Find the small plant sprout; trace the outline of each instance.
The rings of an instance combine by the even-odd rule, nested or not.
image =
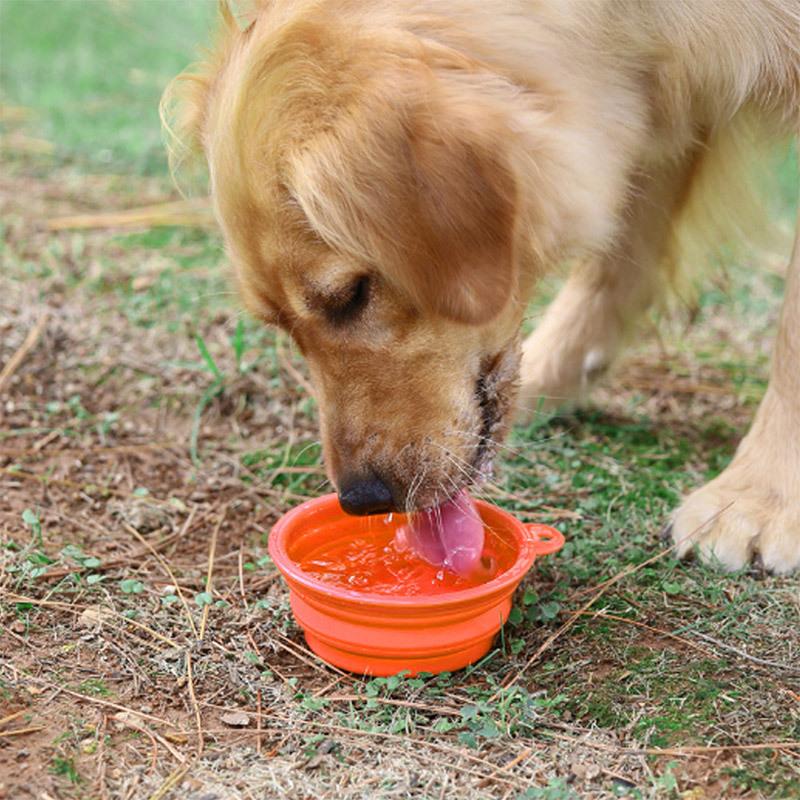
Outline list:
[[[198,443],[200,427],[205,409],[213,400],[221,395],[224,390],[225,379],[209,350],[204,339],[198,333],[194,338],[206,369],[213,379],[204,391],[194,411],[192,428],[190,435],[190,455],[193,463],[198,465],[200,461],[198,451]]]
[[[33,535],[34,543],[37,547],[42,547],[42,526],[38,515],[31,508],[26,508],[22,514],[22,519],[25,524],[31,531]]]

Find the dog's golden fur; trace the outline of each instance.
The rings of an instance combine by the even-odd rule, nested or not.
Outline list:
[[[390,487],[398,507],[428,506],[488,470],[494,445],[508,423],[521,362],[520,408],[530,410],[543,398],[570,399],[609,364],[635,318],[681,279],[680,261],[699,260],[698,229],[722,240],[751,215],[741,185],[757,149],[800,130],[800,7],[795,0],[497,0],[261,0],[240,20],[223,4],[221,37],[207,63],[179,78],[164,99],[177,161],[193,149],[205,153],[214,202],[246,304],[259,316],[289,329],[308,360],[317,393],[328,469],[335,484],[354,474],[378,474]],[[698,524],[713,519],[693,542],[731,568],[742,566],[757,549],[770,569],[787,572],[800,562],[800,256],[795,248],[770,387],[755,424],[728,471],[690,497],[674,519],[673,533],[681,551]],[[540,273],[569,258],[578,264],[539,328],[520,350],[517,332]]]

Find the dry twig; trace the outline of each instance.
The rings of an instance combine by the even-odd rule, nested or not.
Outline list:
[[[737,751],[742,752],[772,749],[773,750],[795,750],[800,749],[800,741],[786,741],[751,743],[726,745],[690,746],[674,748],[628,748],[617,745],[612,745],[587,739],[583,739],[552,731],[547,731],[547,736],[605,751],[633,755],[671,756],[680,757],[688,757],[694,755],[709,755],[729,751]]]
[[[213,217],[207,203],[181,200],[117,211],[74,215],[56,217],[47,221],[47,228],[51,231],[86,229],[145,227],[171,226],[208,227],[213,226]]]
[[[171,773],[157,790],[150,796],[149,800],[162,800],[177,786],[181,783],[189,769],[189,765],[178,769]]]
[[[49,316],[49,312],[44,312],[34,326],[29,332],[20,346],[5,365],[0,373],[0,394],[15,372],[19,368],[30,351],[34,348],[46,326]]]
[[[186,658],[187,684],[195,717],[197,732],[197,741],[196,754],[198,758],[203,754],[204,741],[204,735],[200,710],[195,691],[192,669],[191,653],[187,650]]]
[[[213,530],[211,539],[209,549],[205,587],[205,592],[211,595],[212,587],[213,573],[217,542],[219,531],[224,521],[227,511],[226,506],[221,513],[218,521]],[[209,605],[207,602],[203,607],[199,633],[197,637],[200,642],[204,639],[209,611]]]
[[[160,555],[156,550],[134,527],[127,523],[124,523],[124,527],[139,541],[144,545],[146,551],[153,555],[159,564],[164,570],[171,581],[182,604],[190,628],[196,640],[199,638],[198,633],[190,608],[179,583],[167,560]],[[172,537],[168,537],[170,541],[179,536],[178,532]],[[190,519],[194,514],[195,510],[194,507],[190,513]],[[160,544],[163,546],[164,542]]]

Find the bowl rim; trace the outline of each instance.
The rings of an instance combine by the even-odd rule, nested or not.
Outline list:
[[[517,558],[507,570],[487,582],[477,586],[432,596],[399,596],[348,589],[327,584],[303,571],[295,561],[290,558],[286,546],[286,536],[303,515],[335,506],[343,514],[336,493],[328,494],[303,502],[280,517],[271,528],[268,540],[268,550],[275,565],[293,589],[295,583],[329,600],[375,607],[403,609],[408,608],[426,609],[460,605],[482,600],[490,600],[507,589],[514,589],[532,566],[538,555],[529,535],[526,524],[498,506],[479,499],[472,498],[480,511],[499,516],[515,533],[519,547]]]

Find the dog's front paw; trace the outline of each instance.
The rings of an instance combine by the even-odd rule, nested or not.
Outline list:
[[[787,481],[781,471],[786,465],[767,463],[771,459],[755,459],[742,454],[719,476],[687,497],[674,515],[671,525],[671,535],[678,555],[682,557],[696,550],[704,561],[733,572],[745,567],[755,555],[759,556],[765,569],[776,574],[786,574],[800,568],[800,498],[787,491],[787,486],[793,483],[793,475]]]
[[[611,359],[609,352],[611,348],[605,348],[598,345],[590,346],[581,341],[548,338],[548,330],[534,332],[524,344],[520,376],[520,391],[518,401],[518,421],[525,423],[530,422],[537,412],[548,412],[582,399],[591,387],[608,369]]]

